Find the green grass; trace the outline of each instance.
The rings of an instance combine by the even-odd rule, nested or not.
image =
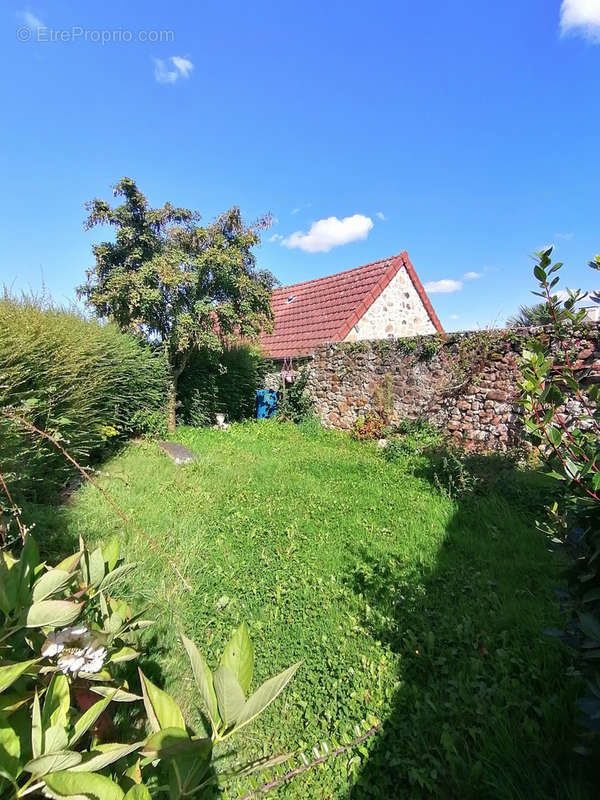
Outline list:
[[[300,777],[275,796],[310,798],[548,798],[591,797],[571,758],[576,684],[565,677],[569,659],[558,642],[543,635],[541,630],[560,621],[554,588],[560,582],[556,558],[535,528],[527,474],[513,473],[510,503],[496,490],[453,501],[433,486],[427,459],[407,456],[388,464],[374,445],[315,428],[268,422],[235,425],[227,432],[180,428],[174,438],[199,454],[196,464],[177,468],[152,444],[132,444],[103,467],[102,483],[136,525],[161,542],[194,588],[187,593],[166,560],[155,555],[141,536],[123,526],[93,487],[84,486],[64,509],[39,509],[39,531],[47,527],[47,546],[61,548],[80,532],[91,544],[121,531],[126,556],[142,563],[129,587],[138,604],[148,603],[156,620],[154,645],[144,666],[161,677],[194,722],[199,722],[198,700],[177,634],[178,625],[197,643],[213,667],[227,637],[243,619],[249,623],[256,654],[255,684],[301,658],[303,666],[282,698],[237,740],[242,757],[316,746],[353,734],[354,725],[372,714],[383,722],[383,731],[362,747]],[[237,797],[249,784],[229,787],[225,796]]]

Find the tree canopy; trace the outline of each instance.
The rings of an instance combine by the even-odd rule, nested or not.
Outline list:
[[[95,199],[86,204],[88,215],[84,225],[86,231],[102,224],[115,228],[115,239],[92,246],[96,264],[87,271],[87,282],[78,288],[78,293],[99,317],[112,319],[124,330],[133,331],[162,347],[167,357],[171,377],[170,400],[170,426],[174,428],[177,380],[194,349],[205,349],[219,353],[224,345],[234,340],[255,338],[262,329],[270,330],[272,322],[271,293],[275,280],[270,272],[257,270],[253,248],[260,243],[260,231],[270,224],[268,216],[249,226],[244,224],[239,208],[233,207],[207,226],[200,226],[200,213],[168,203],[158,208],[152,208],[133,180],[125,176],[115,185],[112,195],[125,198],[121,205],[113,207],[105,200]]]

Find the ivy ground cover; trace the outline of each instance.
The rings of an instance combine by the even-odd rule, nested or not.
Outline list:
[[[383,729],[358,748],[306,773],[273,795],[289,798],[487,797],[502,798],[591,798],[591,790],[573,753],[576,679],[566,677],[570,658],[559,642],[541,632],[561,621],[556,592],[560,564],[533,522],[543,498],[528,493],[530,475],[514,472],[508,494],[497,481],[494,489],[453,500],[432,481],[426,457],[409,454],[389,464],[375,445],[309,425],[269,422],[234,425],[228,432],[180,427],[174,438],[197,453],[196,463],[178,468],[153,444],[132,444],[104,466],[100,481],[133,523],[125,526],[91,486],[82,487],[63,508],[38,507],[38,529],[48,532],[47,548],[65,549],[66,540],[81,533],[90,544],[120,533],[126,557],[141,564],[127,585],[133,604],[147,605],[157,624],[149,635],[144,670],[173,693],[192,718],[201,719],[201,710],[177,632],[180,628],[202,648],[212,666],[233,629],[246,619],[256,652],[256,683],[301,659],[303,664],[283,697],[234,743],[241,758],[301,749],[309,757],[353,735],[355,725],[375,717]],[[225,797],[239,797],[253,789],[248,781],[227,787]],[[140,531],[153,537],[169,557],[157,555]],[[168,561],[172,558],[192,589],[187,591]]]

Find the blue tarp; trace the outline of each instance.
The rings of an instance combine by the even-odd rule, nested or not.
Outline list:
[[[272,417],[276,413],[277,407],[277,394],[274,390],[266,389],[261,389],[256,391],[257,419],[264,419]]]

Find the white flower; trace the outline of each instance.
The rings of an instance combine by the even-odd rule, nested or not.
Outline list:
[[[76,675],[82,668],[85,662],[83,657],[81,654],[82,651],[67,651],[61,655],[57,661],[57,667],[64,673],[70,672]]]
[[[88,637],[88,628],[80,625],[50,632],[47,637],[45,642],[41,649],[41,653],[42,657],[53,657],[62,652],[65,647],[69,647],[76,646],[81,643],[84,637]]]
[[[96,674],[102,669],[107,653],[107,649],[98,642],[96,636],[84,626],[77,626],[64,629],[60,631],[54,631],[49,634],[41,650],[42,657],[53,657],[58,655],[57,666],[63,673],[71,672],[75,677],[81,671],[87,674]]]

